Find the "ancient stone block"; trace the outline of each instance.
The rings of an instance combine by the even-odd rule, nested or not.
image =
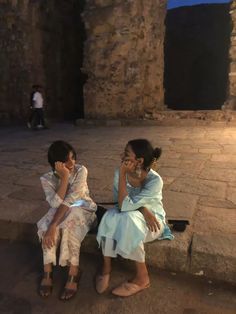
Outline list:
[[[206,276],[215,278],[220,280],[224,280],[229,282],[236,283],[236,248],[235,243],[236,239],[236,235],[228,235],[220,233],[221,234],[214,234],[206,235],[194,234],[193,238],[191,254],[191,260],[190,269],[191,273],[196,274],[201,271]]]

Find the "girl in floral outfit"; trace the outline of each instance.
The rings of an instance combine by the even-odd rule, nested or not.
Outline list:
[[[48,161],[53,170],[45,174],[40,178],[47,201],[51,207],[44,217],[43,216],[37,224],[38,228],[38,234],[42,244],[44,268],[44,274],[39,288],[39,292],[42,297],[48,297],[52,291],[52,266],[56,264],[56,250],[60,242],[59,266],[69,266],[68,271],[68,279],[62,292],[60,299],[65,300],[71,299],[76,293],[79,274],[79,258],[81,242],[96,220],[95,210],[98,208],[90,197],[87,182],[87,169],[83,166],[76,163],[76,153],[73,147],[69,144],[63,141],[56,141],[49,147],[48,154]]]

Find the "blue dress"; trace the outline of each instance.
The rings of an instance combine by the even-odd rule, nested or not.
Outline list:
[[[163,183],[162,179],[158,173],[151,169],[148,173],[146,179],[141,187],[134,187],[129,184],[127,180],[126,181],[128,196],[125,197],[120,210],[117,204],[116,207],[108,210],[103,217],[98,229],[97,240],[100,246],[105,239],[110,239],[114,241],[114,245],[122,255],[126,256],[132,253],[140,244],[144,242],[149,230],[147,227],[146,222],[141,212],[136,209],[141,207],[145,207],[149,209],[164,226],[162,234],[157,239],[174,239],[169,228],[165,222],[165,213],[162,202],[162,193]],[[114,178],[114,201],[118,202],[119,169],[117,169]]]

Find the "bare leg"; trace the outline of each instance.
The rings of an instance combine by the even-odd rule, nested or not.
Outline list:
[[[131,282],[126,283],[128,282],[123,283],[112,291],[113,294],[117,296],[126,297],[133,295],[149,287],[149,277],[146,265],[145,263],[135,262],[136,268],[136,274],[134,278]]]
[[[75,278],[78,274],[78,266],[75,266],[71,264],[69,270],[68,276],[75,276]],[[65,287],[68,289],[76,290],[77,288],[77,282],[67,282]]]
[[[101,272],[102,275],[109,274],[111,271],[111,257],[105,256],[103,256],[103,264]]]
[[[39,292],[42,297],[47,297],[51,294],[52,290],[52,264],[50,263],[44,265],[44,275],[41,281]]]
[[[145,263],[135,262],[136,268],[136,275],[132,281],[132,283],[134,283],[138,285],[139,286],[144,287],[149,284],[150,280],[149,279],[148,271]]]
[[[68,275],[68,279],[66,284],[64,288],[60,298],[63,300],[68,300],[75,296],[76,293],[78,288],[78,273],[79,271],[78,266],[73,266],[75,265],[70,264]]]
[[[109,285],[111,268],[111,257],[105,256],[103,256],[103,264],[102,266],[100,275],[97,275],[96,278],[96,291],[100,294],[106,291]]]

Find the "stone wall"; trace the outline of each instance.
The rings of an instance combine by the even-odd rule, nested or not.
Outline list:
[[[163,80],[164,64],[163,45],[165,30],[164,22],[166,14],[166,0],[49,0],[0,0],[0,64],[1,68],[0,83],[0,123],[5,123],[14,119],[26,120],[29,109],[29,97],[32,84],[40,84],[44,87],[46,116],[58,118],[83,118],[85,109],[85,118],[136,118],[149,117],[154,111],[165,110]],[[231,57],[229,95],[225,108],[236,108],[236,1],[232,1],[231,14],[233,24],[230,53]],[[85,25],[87,38],[84,44],[84,53],[83,74],[81,70],[85,35],[80,15],[82,11]],[[88,76],[84,89],[85,104],[83,104],[83,83]]]
[[[83,16],[87,34],[87,39],[84,50],[85,59],[83,69],[88,76],[88,80],[84,87],[85,107],[85,116],[88,118],[116,118],[125,117],[136,118],[143,117],[146,112],[151,112],[154,108],[163,109],[163,71],[164,67],[163,60],[164,21],[166,12],[166,1],[160,0],[151,0],[147,1],[141,0],[132,1],[128,0],[87,0],[85,10]]]
[[[229,79],[229,83],[228,98],[223,107],[223,109],[231,109],[236,110],[236,1],[233,1],[231,5],[231,10],[230,12],[232,20],[232,28],[231,39],[230,58]]]
[[[80,109],[83,104],[78,101],[82,98],[80,94],[82,89],[80,68],[82,63],[82,54],[81,23],[80,14],[82,1],[73,0],[59,1],[53,0],[49,1],[43,0],[0,0],[0,63],[1,67],[0,84],[0,122],[5,123],[8,121],[26,119],[29,111],[29,97],[32,84],[39,84],[43,86],[45,95],[45,109],[48,116],[55,117],[72,118],[74,115],[79,114]]]

